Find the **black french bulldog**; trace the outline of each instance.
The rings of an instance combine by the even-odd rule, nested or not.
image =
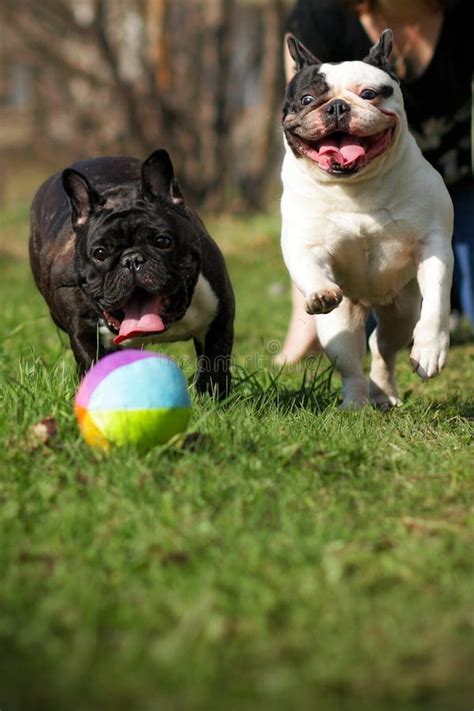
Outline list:
[[[197,215],[185,205],[168,153],[161,149],[153,152],[144,162],[128,157],[103,157],[84,160],[49,178],[38,190],[31,208],[30,263],[37,286],[48,304],[54,322],[69,335],[71,346],[81,375],[92,366],[94,361],[123,344],[126,348],[149,343],[193,339],[199,361],[195,383],[199,392],[216,392],[219,397],[226,397],[230,388],[230,357],[233,343],[234,295],[222,254]]]

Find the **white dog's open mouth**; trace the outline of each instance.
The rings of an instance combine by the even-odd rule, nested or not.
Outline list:
[[[303,156],[315,162],[325,171],[336,174],[345,174],[353,173],[366,166],[376,157],[385,151],[392,141],[395,127],[391,127],[370,136],[358,136],[339,131],[331,133],[316,141],[308,141],[298,136],[294,136],[297,150]]]

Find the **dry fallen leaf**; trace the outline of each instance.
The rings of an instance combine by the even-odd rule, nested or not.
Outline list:
[[[57,421],[51,417],[47,417],[29,427],[27,434],[26,443],[27,449],[32,450],[38,449],[39,447],[47,445],[49,446],[56,435],[58,430]]]
[[[412,530],[416,532],[432,534],[440,531],[458,532],[464,530],[461,525],[451,523],[447,521],[430,520],[406,516],[402,517],[402,521],[408,530]]]

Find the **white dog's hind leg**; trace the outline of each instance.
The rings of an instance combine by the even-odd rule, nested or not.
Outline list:
[[[326,353],[341,375],[343,383],[343,399],[342,408],[349,409],[356,409],[369,404],[368,389],[368,383],[363,371],[362,363],[366,350],[365,322],[367,315],[367,310],[362,306],[344,297],[338,307],[328,314],[320,314],[315,317],[319,339]]]
[[[377,326],[370,337],[369,342],[372,359],[369,384],[370,403],[385,410],[401,404],[398,394],[395,379],[395,367],[397,352],[409,344],[413,336],[414,328],[419,318],[421,302],[421,297],[417,282],[413,280],[406,285],[392,304],[385,306],[378,306],[374,308],[377,319]]]

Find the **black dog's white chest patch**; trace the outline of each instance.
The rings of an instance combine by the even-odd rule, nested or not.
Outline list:
[[[165,342],[170,342],[195,338],[203,343],[207,330],[217,314],[219,301],[209,282],[201,273],[198,278],[190,305],[182,318],[174,322],[162,334],[156,334],[141,338],[130,338],[123,342],[119,347],[133,347]],[[100,341],[107,350],[113,348],[113,340],[116,335],[107,326],[104,320],[100,318],[98,326]]]

